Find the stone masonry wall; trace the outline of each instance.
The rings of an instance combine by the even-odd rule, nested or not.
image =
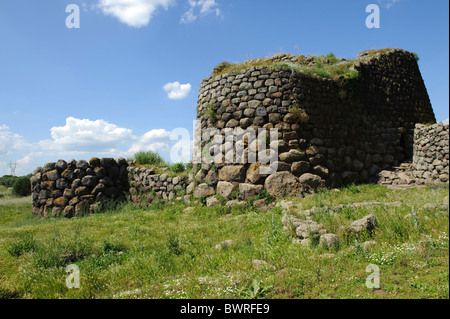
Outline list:
[[[414,134],[414,145],[413,168],[412,176],[422,184],[428,184],[434,181],[447,182],[449,181],[449,125],[444,125],[441,123],[429,126],[423,125],[417,125]]]
[[[157,200],[166,200],[171,201],[182,195],[184,195],[187,187],[187,177],[178,177],[180,176],[170,177],[167,173],[161,174],[156,174],[154,169],[148,168],[130,166],[129,169],[130,193],[130,200],[135,203],[151,203]]]
[[[273,197],[288,193],[296,194],[306,189],[322,186],[335,187],[350,183],[376,182],[380,171],[394,167],[407,160],[411,160],[413,151],[413,131],[416,123],[435,123],[435,117],[414,54],[401,50],[395,50],[387,53],[379,53],[372,57],[359,56],[354,68],[359,71],[359,79],[351,81],[342,78],[328,79],[297,72],[288,67],[270,67],[260,66],[204,79],[201,83],[198,96],[197,119],[200,123],[201,131],[196,132],[194,154],[208,153],[215,158],[213,163],[202,163],[197,165],[195,197],[210,196],[216,194],[229,195],[229,190],[236,190],[239,184],[245,184],[251,195],[257,194],[263,188],[250,186],[264,186]],[[234,145],[248,128],[278,129],[279,137],[277,141],[267,140],[267,147],[278,147],[277,172],[268,176],[259,173],[260,164],[247,161],[249,155],[258,151],[258,144],[242,142],[242,153],[235,152]],[[247,156],[243,163],[230,163],[225,159],[243,155]],[[286,62],[295,62],[297,57],[278,55],[274,58]],[[224,142],[215,144],[213,136],[222,135]],[[227,140],[227,135],[230,130],[234,131],[236,139]]]
[[[48,163],[42,167],[37,168],[34,172],[31,178],[33,209],[34,214],[45,217],[54,217],[63,216],[69,218],[87,213],[91,213],[102,208],[101,205],[110,202],[122,201],[127,200],[125,196],[129,189],[128,180],[127,161],[123,159],[101,158],[103,159],[93,158],[88,162],[84,160],[75,161],[71,160],[67,162],[63,160],[59,160],[55,163]]]

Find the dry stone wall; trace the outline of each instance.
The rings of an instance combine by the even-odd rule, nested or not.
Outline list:
[[[448,183],[449,179],[449,126],[440,123],[432,125],[427,125],[417,124],[414,133],[414,153],[412,162],[406,162],[389,170],[384,170],[379,173],[380,177],[378,183],[390,187],[405,187],[436,184]]]
[[[178,176],[170,177],[168,173],[158,174],[155,173],[155,169],[149,168],[129,166],[130,196],[130,200],[135,203],[152,203],[159,200],[167,201],[171,201],[185,195],[188,178]]]
[[[414,55],[401,49],[385,53],[380,53],[373,56],[359,55],[354,67],[360,73],[356,81],[342,78],[330,79],[297,72],[289,67],[270,67],[260,66],[204,79],[200,86],[197,111],[198,129],[195,136],[194,157],[206,153],[213,157],[214,161],[209,163],[202,160],[196,167],[199,171],[196,176],[198,196],[212,194],[211,188],[215,188],[215,193],[222,193],[223,182],[235,185],[244,184],[261,185],[274,196],[294,194],[321,186],[336,187],[350,183],[376,182],[380,172],[412,159],[415,123],[435,123],[434,113]],[[260,174],[261,163],[248,161],[257,152],[259,145],[241,139],[249,129],[264,129],[278,129],[278,140],[266,138],[267,148],[276,147],[278,151],[276,164],[277,172],[268,175]],[[294,63],[299,58],[276,55],[275,59]],[[244,161],[237,164],[226,160],[244,156]],[[235,145],[240,140],[242,148],[237,152]],[[222,141],[218,143],[214,139],[218,134]],[[229,139],[230,131],[234,131],[234,138]],[[231,185],[225,184],[229,190]]]
[[[128,164],[126,160],[122,158],[116,160],[112,158],[92,158],[89,162],[82,160],[77,161],[73,160],[68,161],[60,160],[56,162],[44,164],[44,167],[40,167],[35,170],[31,178],[33,213],[40,216],[47,217],[54,217],[63,216],[68,218],[94,212],[99,209],[102,209],[103,204],[126,200],[126,195],[129,189],[128,182]]]
[[[445,182],[449,182],[449,125],[444,125],[440,123],[438,124],[429,126],[423,125],[417,125],[415,130],[414,143],[413,170],[412,176],[421,184],[427,184],[436,181]]]

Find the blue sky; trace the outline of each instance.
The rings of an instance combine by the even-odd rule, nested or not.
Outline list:
[[[192,133],[199,82],[211,74],[214,67],[222,61],[239,62],[252,58],[270,56],[279,52],[309,55],[335,53],[337,57],[354,58],[363,50],[390,47],[396,47],[415,52],[420,56],[419,64],[438,122],[449,118],[449,2],[442,0],[431,1],[417,0],[277,0],[28,0],[0,1],[0,176],[10,172],[9,162],[17,162],[16,175],[24,175],[47,162],[59,159],[88,159],[93,156],[129,157],[134,151],[149,149],[159,151],[167,160],[175,141],[170,141],[170,132],[176,128],[185,128]],[[368,29],[365,24],[367,4],[379,5],[381,24],[380,29]],[[71,3],[80,7],[80,28],[66,28],[66,7]]]

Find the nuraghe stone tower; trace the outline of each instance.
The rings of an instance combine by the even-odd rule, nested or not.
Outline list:
[[[344,184],[376,181],[380,171],[391,168],[403,162],[412,160],[414,130],[416,123],[436,123],[435,118],[426,88],[420,72],[415,54],[397,49],[362,52],[355,60],[336,59],[333,55],[321,59],[278,54],[271,58],[251,60],[238,66],[225,63],[218,66],[213,74],[201,81],[198,98],[194,159],[197,168],[195,196],[201,198],[215,193],[228,198],[239,186],[239,196],[243,199],[254,196],[265,188],[273,196],[295,194],[304,190],[321,186],[338,187]],[[340,73],[332,70],[345,69]],[[262,170],[269,167],[274,170]]]

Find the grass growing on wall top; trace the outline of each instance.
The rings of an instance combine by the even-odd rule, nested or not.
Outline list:
[[[152,151],[143,151],[135,153],[134,158],[135,162],[138,167],[150,168],[154,169],[156,174],[162,174],[167,173],[170,177],[179,176],[183,177],[188,175],[188,165],[183,163],[167,163],[159,153]]]
[[[134,155],[134,159],[138,165],[153,165],[157,166],[166,165],[166,164],[164,160],[161,155],[160,156],[157,152],[151,151],[140,151],[142,152],[138,152]]]
[[[327,229],[340,235],[341,247],[335,251],[327,251],[319,247],[301,247],[285,235],[281,221],[284,212],[279,208],[261,211],[248,206],[231,208],[222,206],[210,208],[194,205],[191,211],[183,211],[188,206],[182,203],[154,205],[145,209],[126,204],[117,209],[94,215],[69,220],[61,219],[39,219],[31,216],[31,203],[18,203],[0,204],[0,298],[253,298],[449,298],[449,228],[448,211],[442,211],[439,207],[448,196],[449,188],[416,188],[405,190],[393,190],[376,185],[342,187],[339,192],[327,190],[301,198],[291,198],[301,210],[367,201],[378,201],[384,203],[400,202],[400,205],[383,205],[344,209],[335,214],[325,209],[312,216]],[[346,236],[341,227],[372,213],[376,215],[379,223],[373,237],[355,239]],[[81,274],[80,289],[68,289],[65,285],[65,266],[69,264],[78,264]],[[366,289],[366,268],[370,263],[380,266],[381,290]],[[230,238],[235,243],[227,249],[217,250],[215,245]],[[253,260],[263,260],[268,264],[260,268],[254,267]],[[377,242],[374,246],[364,248],[362,243],[365,239]],[[416,212],[416,220],[404,217],[411,213],[412,206]]]
[[[241,63],[235,63],[223,62],[214,68],[213,76],[242,71],[252,67],[268,67],[272,68],[279,67],[286,67],[300,73],[304,73],[326,78],[336,79],[342,76],[345,78],[357,78],[358,72],[352,68],[358,62],[360,57],[371,58],[378,54],[386,54],[400,49],[392,48],[387,48],[383,49],[374,49],[361,52],[358,57],[352,60],[340,59],[336,57],[333,53],[326,55],[311,56],[307,57],[302,55],[295,57],[289,54],[285,55],[289,58],[287,61],[277,61],[270,58],[257,59],[251,60]],[[417,61],[420,59],[417,54],[413,53]],[[295,59],[295,61],[291,61],[291,59]]]

